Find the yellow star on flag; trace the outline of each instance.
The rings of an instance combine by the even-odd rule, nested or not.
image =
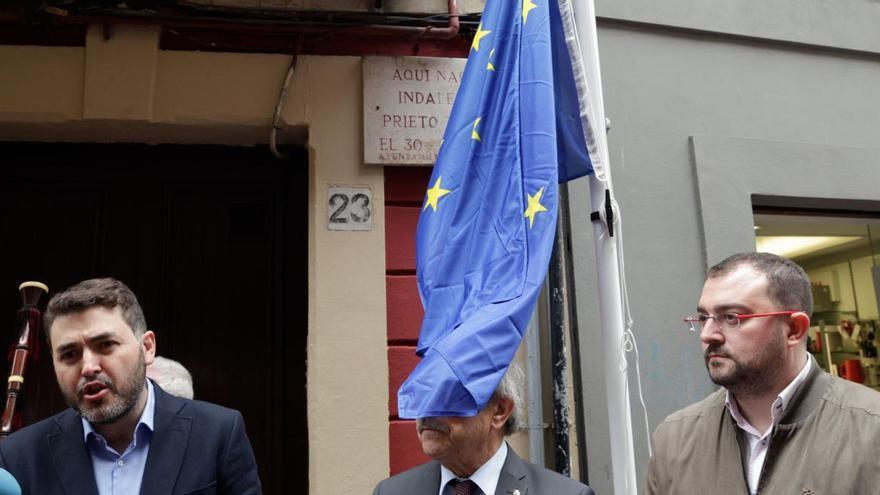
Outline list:
[[[523,24],[527,23],[528,13],[532,10],[538,7],[534,4],[532,0],[523,0],[522,10]]]
[[[539,202],[543,193],[543,187],[533,196],[527,193],[528,201],[528,206],[524,214],[524,218],[529,218],[529,228],[531,228],[534,222],[535,215],[540,212],[545,212],[548,210]]]
[[[490,61],[487,64],[487,70],[491,71],[495,71],[496,70],[494,65],[491,61],[492,56],[494,55],[495,49],[493,48],[490,52],[489,57]]]
[[[471,134],[472,139],[479,141],[481,141],[481,138],[477,131],[477,127],[482,117],[478,117],[474,122],[472,130],[472,136]]]
[[[479,51],[480,44],[480,40],[491,33],[493,31],[487,30],[482,30],[482,22],[478,26],[478,31],[475,33],[472,44],[472,50]]]
[[[437,211],[438,199],[450,193],[452,191],[441,188],[441,184],[442,176],[437,178],[437,180],[433,187],[432,187],[427,190],[427,199],[423,210],[427,209],[430,206],[435,213]]]

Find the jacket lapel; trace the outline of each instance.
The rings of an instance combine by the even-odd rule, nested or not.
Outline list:
[[[508,453],[500,474],[498,484],[496,488],[495,495],[513,495],[518,491],[520,495],[528,495],[528,487],[526,483],[527,472],[525,468],[524,462],[514,451],[508,444]]]
[[[192,422],[192,418],[178,415],[185,402],[164,392],[159,386],[154,383],[155,399],[154,428],[141,486],[141,495],[167,495],[172,493],[181,469],[189,437]]]
[[[441,474],[440,463],[436,461],[430,461],[427,465],[428,475],[415,477],[417,486],[412,488],[411,493],[424,494],[434,494],[438,492],[441,479]]]
[[[47,435],[50,455],[64,493],[68,495],[91,495],[98,492],[93,469],[88,451],[84,441],[82,424],[79,415],[68,409],[67,414],[55,420],[59,429]]]

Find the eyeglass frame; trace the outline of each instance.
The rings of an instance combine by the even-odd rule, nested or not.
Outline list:
[[[713,319],[721,328],[730,329],[734,329],[739,328],[742,324],[742,320],[761,317],[779,316],[786,315],[790,315],[803,311],[797,310],[780,311],[764,313],[748,314],[739,314],[730,312],[719,315],[694,315],[683,318],[689,331],[695,333],[700,333],[701,329],[696,329],[695,324],[699,323],[701,327],[705,325],[708,320]],[[723,322],[719,322],[718,317],[734,316],[738,322],[735,327],[727,328]]]

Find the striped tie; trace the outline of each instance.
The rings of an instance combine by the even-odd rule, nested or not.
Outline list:
[[[478,487],[474,482],[469,479],[464,480],[452,480],[449,484],[453,489],[454,495],[477,495],[482,493]]]

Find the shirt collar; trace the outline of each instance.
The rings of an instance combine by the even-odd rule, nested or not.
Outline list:
[[[809,374],[812,360],[807,355],[804,366],[798,374],[779,394],[771,406],[771,416],[772,424],[776,425],[787,408],[793,396],[800,386],[806,379]],[[731,400],[731,395],[728,390],[725,395],[725,403],[733,418],[739,427],[749,433],[758,437],[762,438],[768,434],[773,428],[770,428],[762,434],[755,428],[743,417],[735,400]]]
[[[148,394],[146,405],[136,426],[132,441],[135,447],[137,446],[137,437],[136,432],[140,430],[142,426],[148,429],[152,432],[154,428],[154,417],[155,403],[153,386],[151,380],[146,380],[146,386]],[[95,431],[91,423],[84,418],[81,417],[83,428],[84,442],[88,442],[90,436],[95,436],[100,437],[100,434]]]
[[[506,442],[502,442],[496,453],[468,478],[475,483],[484,494],[494,494],[499,480],[501,471],[507,456],[508,448]],[[440,485],[442,494],[447,484],[452,480],[458,478],[452,471],[441,464],[441,480]]]

